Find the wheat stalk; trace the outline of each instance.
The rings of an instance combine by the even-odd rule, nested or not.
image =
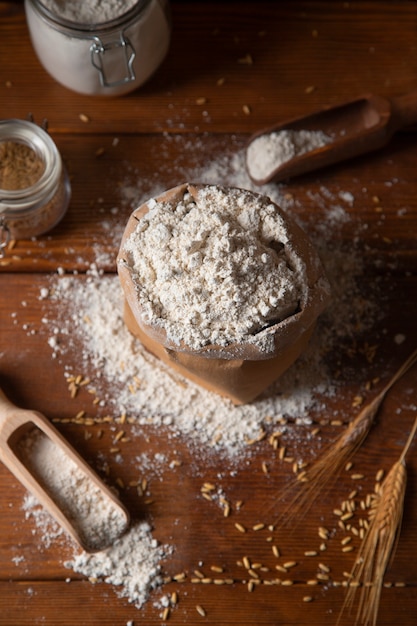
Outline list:
[[[282,512],[278,523],[282,522],[285,525],[293,524],[296,517],[302,512],[306,513],[324,490],[330,481],[334,480],[365,440],[374,422],[375,417],[386,395],[391,388],[417,361],[417,349],[407,359],[371,402],[364,406],[355,418],[337,440],[327,447],[321,456],[316,459],[311,466],[297,474],[296,482],[300,488],[291,501]],[[292,483],[288,489],[283,491],[282,497],[293,487]]]
[[[402,519],[407,478],[405,462],[405,457],[417,430],[417,419],[416,419],[399,460],[394,464],[383,482],[370,510],[370,523],[349,578],[350,584],[342,610],[352,605],[358,585],[362,585],[356,620],[365,626],[375,626],[377,618],[384,576],[388,565],[394,554],[399,537]]]

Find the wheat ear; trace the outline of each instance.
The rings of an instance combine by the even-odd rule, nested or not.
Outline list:
[[[365,626],[375,626],[377,618],[384,576],[388,565],[394,554],[399,537],[402,519],[407,477],[405,463],[405,457],[417,430],[417,419],[416,419],[400,458],[392,467],[383,482],[370,510],[370,523],[362,543],[349,580],[350,584],[342,611],[353,604],[356,588],[361,584],[361,591],[356,620]]]
[[[349,460],[365,440],[370,430],[376,415],[386,395],[391,388],[417,361],[417,349],[407,359],[371,402],[364,406],[355,418],[337,440],[330,445],[313,463],[310,467],[297,474],[296,482],[300,488],[291,501],[281,513],[278,523],[282,522],[285,526],[293,523],[300,511],[306,513],[326,487],[340,472],[345,467]],[[286,495],[286,489],[282,495]],[[289,485],[291,490],[293,485]]]

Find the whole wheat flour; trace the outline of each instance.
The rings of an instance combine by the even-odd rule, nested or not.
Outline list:
[[[261,135],[254,139],[249,145],[247,151],[247,165],[249,174],[256,180],[262,180],[267,178],[273,173],[275,169],[297,156],[308,153],[333,141],[332,137],[326,134],[322,131],[298,130],[287,129],[279,131]]]
[[[126,257],[135,284],[144,322],[162,328],[166,333],[168,340],[178,345],[182,342],[191,348],[197,350],[209,344],[225,346],[232,343],[251,342],[262,345],[263,336],[260,332],[269,325],[281,321],[296,311],[306,289],[305,264],[290,245],[283,217],[269,198],[236,188],[226,188],[213,185],[200,188],[195,197],[187,192],[181,202],[151,202],[149,212],[140,220],[124,246]]]

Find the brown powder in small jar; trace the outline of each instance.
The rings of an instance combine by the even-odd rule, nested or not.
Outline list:
[[[44,172],[45,166],[43,160],[38,156],[34,150],[25,144],[13,141],[5,141],[0,143],[0,188],[9,191],[25,189],[36,183]]]

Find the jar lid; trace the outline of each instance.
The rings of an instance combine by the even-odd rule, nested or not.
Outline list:
[[[86,32],[111,30],[123,23],[124,25],[137,17],[141,12],[147,8],[152,0],[137,0],[133,2],[120,3],[119,12],[112,12],[104,13],[102,6],[95,16],[93,11],[88,12],[84,3],[77,2],[76,5],[71,7],[71,3],[60,3],[53,0],[30,0],[30,2],[43,18],[50,23],[54,23],[58,27],[66,29],[75,37],[75,31],[82,31]]]

